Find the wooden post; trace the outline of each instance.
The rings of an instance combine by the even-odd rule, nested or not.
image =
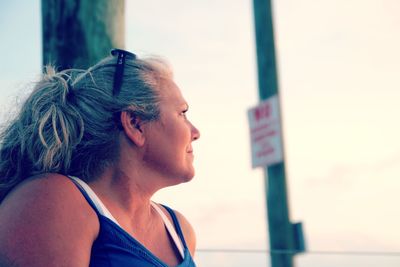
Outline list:
[[[287,199],[285,172],[285,164],[282,162],[265,168],[264,173],[265,178],[266,196],[269,231],[272,267],[289,267],[293,266],[293,255],[290,253],[276,253],[277,251],[290,250],[295,249],[294,242],[293,227],[289,220],[289,213]],[[259,94],[261,101],[279,93],[278,88],[277,69],[276,64],[272,13],[270,0],[254,0],[254,10],[258,68]]]
[[[55,65],[58,69],[77,68],[87,68],[107,56],[113,47],[124,48],[124,12],[125,0],[42,0],[42,11],[43,65],[50,64]]]

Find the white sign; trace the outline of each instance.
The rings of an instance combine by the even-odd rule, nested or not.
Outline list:
[[[262,102],[257,106],[248,110],[248,114],[250,131],[251,143],[252,165],[253,168],[260,166],[268,166],[283,161],[283,157],[281,133],[279,100],[276,95]]]

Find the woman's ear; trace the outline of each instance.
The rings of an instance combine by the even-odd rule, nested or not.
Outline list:
[[[122,127],[127,137],[134,143],[139,147],[143,146],[145,139],[143,132],[143,131],[140,126],[142,121],[132,112],[126,111],[122,111],[120,117]]]

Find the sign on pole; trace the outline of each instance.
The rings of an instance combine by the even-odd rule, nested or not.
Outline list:
[[[255,107],[249,109],[248,113],[250,132],[251,143],[252,165],[253,168],[261,166],[265,167],[283,161],[283,157],[281,133],[280,110],[278,96],[274,95],[261,103]]]

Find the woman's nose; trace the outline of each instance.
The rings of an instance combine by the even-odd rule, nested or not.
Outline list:
[[[192,139],[193,141],[199,139],[200,137],[200,132],[192,123],[191,127],[192,125]]]

